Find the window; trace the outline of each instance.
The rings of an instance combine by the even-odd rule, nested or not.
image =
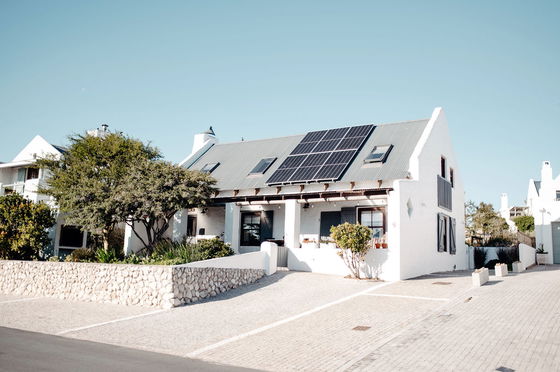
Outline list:
[[[268,169],[275,161],[278,158],[265,158],[261,160],[258,163],[249,174],[251,175],[258,174],[264,174]]]
[[[450,254],[456,254],[456,220],[451,217],[441,213],[438,213],[438,252],[445,252],[449,251]]]
[[[451,187],[454,187],[454,169],[452,168],[450,168],[450,179]]]
[[[375,146],[371,153],[364,159],[364,163],[384,163],[388,157],[393,147],[393,145],[382,145],[380,146]]]
[[[446,158],[442,156],[441,159],[441,173],[440,173],[442,178],[446,179],[446,169],[447,167]]]
[[[369,227],[372,231],[372,238],[381,238],[385,233],[385,212],[384,208],[359,208],[358,211],[358,222],[362,225]]]
[[[560,201],[560,190],[557,190],[556,193],[556,200],[559,201]]]
[[[59,246],[66,247],[72,247],[79,248],[83,246],[83,241],[84,233],[78,226],[68,225],[62,225],[60,231]]]
[[[260,233],[261,223],[261,212],[244,212],[241,216],[241,246],[256,246],[260,245],[261,239]]]
[[[204,165],[204,166],[201,170],[201,172],[209,174],[213,172],[220,164],[221,163],[208,163]]]
[[[27,171],[26,180],[38,179],[39,177],[39,169],[37,168],[27,168]]]

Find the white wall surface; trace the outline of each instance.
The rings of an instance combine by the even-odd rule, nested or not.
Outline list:
[[[212,267],[215,268],[227,268],[250,269],[265,269],[267,253],[263,251],[256,252],[246,253],[226,257],[210,259],[211,260],[198,261],[178,266],[208,268]]]
[[[414,153],[411,160],[411,173],[414,179],[395,181],[394,191],[390,194],[397,193],[400,201],[399,212],[390,213],[390,227],[400,232],[400,278],[405,279],[433,272],[458,270],[468,268],[468,256],[465,244],[464,221],[464,193],[460,170],[454,154],[445,116],[441,109],[436,109],[417,148]],[[438,252],[437,245],[437,216],[440,212],[456,219],[456,237],[457,249],[456,254],[452,255],[448,252]],[[447,179],[449,179],[449,168],[454,168],[454,182],[452,208],[451,212],[437,206],[437,177],[440,173],[440,165],[441,155],[447,159]],[[412,212],[409,216],[407,203],[412,205]],[[388,204],[395,205],[394,201],[392,194]]]
[[[536,264],[536,259],[535,252],[536,252],[535,248],[529,246],[525,244],[519,244],[519,260],[522,262],[525,269]]]

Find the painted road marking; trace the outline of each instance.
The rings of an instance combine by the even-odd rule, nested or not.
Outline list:
[[[333,306],[347,301],[394,283],[395,282],[386,282],[388,283],[383,283],[372,288],[367,289],[346,297],[340,299],[314,308],[304,312],[270,324],[250,331],[218,342],[196,350],[187,354],[186,357],[192,358],[206,352],[228,344],[263,332],[279,326],[293,321]]]
[[[167,311],[167,309],[161,309],[163,310],[158,310],[146,313],[136,315],[117,319],[109,321],[94,324],[86,326],[74,328],[56,333],[56,335],[62,335],[83,330],[89,329],[106,325],[134,319],[143,317],[160,313]]]
[[[14,303],[19,302],[31,301],[34,300],[42,299],[45,297],[37,297],[33,298],[28,298],[18,299],[12,300],[0,301],[0,304]]]
[[[449,301],[449,299],[445,298],[435,298],[431,297],[413,296],[404,295],[388,294],[381,294],[371,293],[367,293],[363,295],[365,295],[369,296],[384,297],[393,297],[398,298],[415,299],[422,300],[443,301]]]

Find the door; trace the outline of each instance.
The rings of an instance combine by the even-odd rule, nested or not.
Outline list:
[[[553,255],[553,263],[556,264],[560,264],[560,222],[552,222],[551,225],[552,233]]]

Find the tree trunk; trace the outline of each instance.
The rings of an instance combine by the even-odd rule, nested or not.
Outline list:
[[[107,252],[109,251],[109,234],[110,234],[109,230],[105,228],[105,229],[102,230],[103,246],[104,251]]]

